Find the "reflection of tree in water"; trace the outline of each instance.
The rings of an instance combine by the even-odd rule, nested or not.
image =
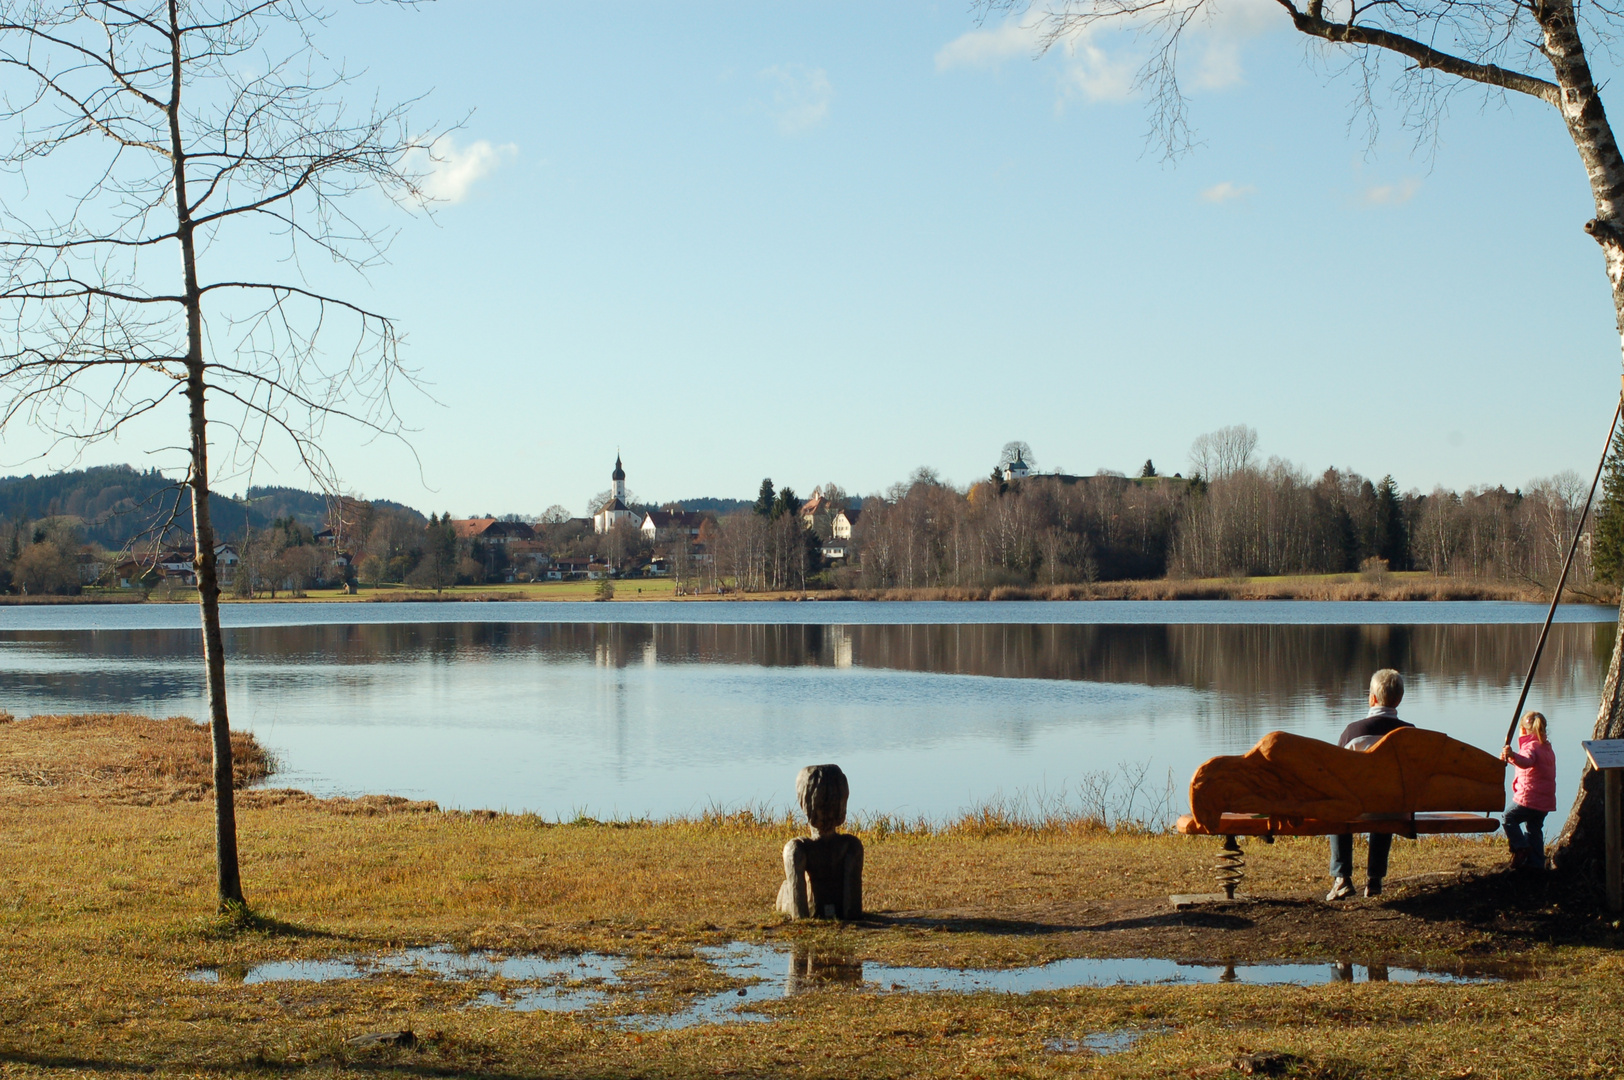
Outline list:
[[[1414,679],[1443,687],[1516,685],[1537,637],[1537,625],[975,625],[849,626],[460,623],[346,625],[228,629],[227,652],[243,664],[384,664],[392,662],[469,662],[503,658],[619,667],[657,663],[856,667],[983,676],[1188,687],[1217,693],[1220,719],[1231,701],[1279,708],[1316,697],[1337,710],[1359,696],[1371,671],[1387,665]],[[28,654],[95,656],[109,662],[101,671],[48,675],[63,692],[72,689],[58,680],[115,678],[120,664],[196,658],[196,632],[168,631],[17,632],[0,636],[18,660],[6,666],[25,672]],[[1612,623],[1554,625],[1538,685],[1544,694],[1592,693],[1600,683],[1614,632]]]

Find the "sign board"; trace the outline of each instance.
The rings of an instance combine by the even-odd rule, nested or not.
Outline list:
[[[1609,740],[1595,740],[1581,742],[1592,767],[1599,770],[1624,768],[1624,739],[1613,739]]]

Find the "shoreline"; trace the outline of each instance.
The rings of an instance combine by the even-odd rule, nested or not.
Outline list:
[[[400,603],[597,602],[611,604],[634,604],[653,601],[827,603],[1054,601],[1276,601],[1499,602],[1550,603],[1550,588],[1539,584],[1438,577],[1420,571],[1372,578],[1356,574],[1151,580],[1047,585],[945,586],[918,588],[787,590],[755,592],[677,593],[670,581],[626,579],[618,584],[620,595],[605,600],[594,595],[595,584],[582,582],[523,584],[507,586],[455,586],[438,592],[397,586],[367,587],[353,594],[337,590],[310,590],[306,595],[246,598],[221,596],[221,604]],[[101,593],[75,596],[34,596],[0,595],[0,606],[197,604],[195,593],[162,598],[134,593]],[[1564,589],[1563,604],[1612,605],[1620,602],[1620,592],[1616,587],[1595,584]]]

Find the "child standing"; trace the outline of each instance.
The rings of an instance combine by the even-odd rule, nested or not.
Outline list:
[[[1514,750],[1509,744],[1502,749],[1500,759],[1516,766],[1512,789],[1514,806],[1503,816],[1503,825],[1512,854],[1511,867],[1543,870],[1545,865],[1543,823],[1548,813],[1555,810],[1555,754],[1548,740],[1546,718],[1540,713],[1530,711],[1520,720],[1518,746]]]

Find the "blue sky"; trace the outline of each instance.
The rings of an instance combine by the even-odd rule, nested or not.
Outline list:
[[[1031,35],[953,4],[593,6],[494,2],[340,8],[318,41],[387,100],[430,92],[413,114],[424,126],[469,116],[445,148],[435,220],[404,218],[388,264],[349,290],[399,319],[427,394],[401,399],[421,470],[400,449],[334,430],[328,440],[351,492],[457,513],[536,513],[557,502],[580,514],[622,452],[633,494],[650,499],[752,495],[764,475],[804,493],[823,481],[874,492],[927,464],[959,484],[986,474],[1007,439],[1029,441],[1042,468],[1182,471],[1194,436],[1233,422],[1257,428],[1261,449],[1317,470],[1333,463],[1415,488],[1507,483],[1593,466],[1618,387],[1619,347],[1599,251],[1581,228],[1592,212],[1582,170],[1554,112],[1533,102],[1456,96],[1436,146],[1421,154],[1392,107],[1372,147],[1350,105],[1357,88],[1289,30],[1274,4],[1234,2],[1189,50],[1192,115],[1201,144],[1171,165],[1146,140],[1148,110],[1130,85],[1141,44],[1106,37],[1035,59]],[[83,460],[169,464],[170,431],[141,429]],[[33,439],[14,431],[4,442],[4,472],[44,471]],[[274,455],[256,481],[307,485],[292,463]]]

